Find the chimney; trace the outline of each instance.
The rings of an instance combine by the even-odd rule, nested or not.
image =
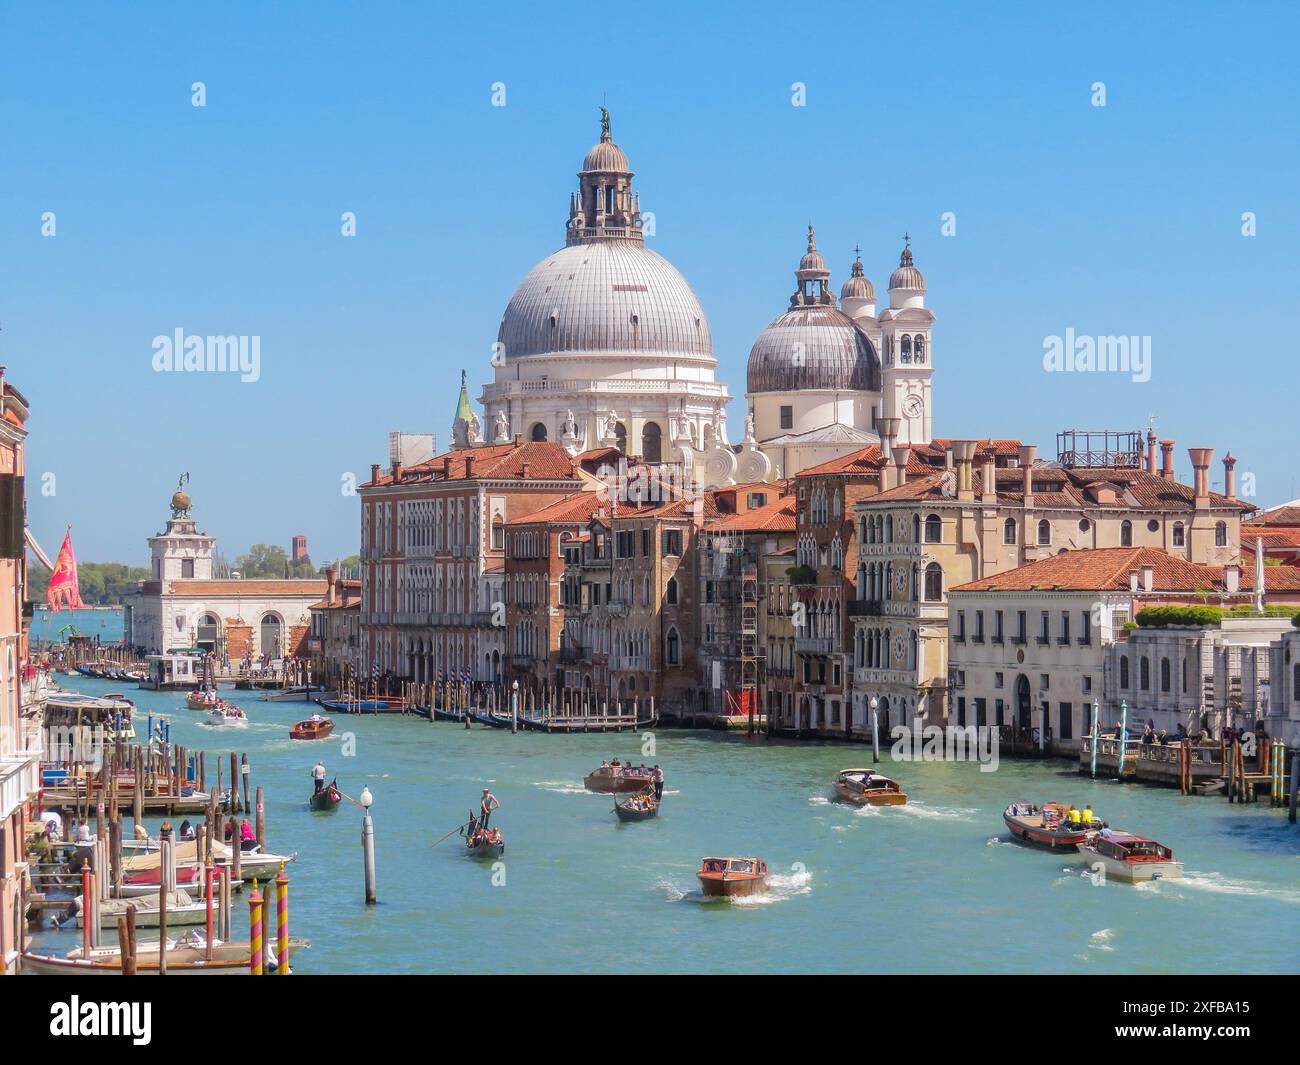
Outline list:
[[[894,487],[900,487],[906,484],[906,468],[910,452],[909,447],[893,447],[891,451],[894,467]]]
[[[1175,446],[1175,441],[1171,440],[1160,440],[1161,455],[1162,453],[1160,474],[1164,479],[1173,480],[1174,476],[1173,454]]]
[[[371,464],[371,483],[378,481],[380,469],[381,468],[379,464]]]
[[[450,479],[451,463],[450,455],[444,456],[443,465],[443,469],[442,471],[444,479]]]
[[[1023,475],[1023,483],[1024,505],[1026,509],[1033,506],[1033,487],[1032,472],[1036,457],[1036,445],[1021,445],[1018,449],[1018,456]]]
[[[946,469],[950,469],[954,468],[954,457],[952,445],[950,445],[945,448],[944,457],[944,465]]]
[[[531,464],[526,461],[521,464],[520,471],[520,477],[525,480],[529,479],[531,470]]]
[[[1136,594],[1139,590],[1139,573],[1134,569],[1129,575],[1130,579],[1129,585],[1131,593]]]
[[[523,438],[522,434],[515,434],[513,440],[514,446],[517,447],[522,446],[523,442]]]
[[[971,440],[958,440],[953,442],[954,459],[957,472],[957,499],[969,501],[973,499],[972,465],[978,442]]]
[[[884,464],[881,469],[880,478],[882,492],[895,486],[893,469],[889,463],[893,442],[897,436],[901,422],[900,418],[880,418],[877,424],[877,428],[881,441],[881,451]]]
[[[394,461],[392,465],[392,477],[394,482],[401,482],[403,471],[403,466],[400,460],[398,461]]]
[[[1222,460],[1224,468],[1224,494],[1230,499],[1235,499],[1235,466],[1237,459],[1229,452]]]
[[[335,606],[337,603],[337,581],[338,571],[336,567],[332,565],[326,569],[327,589],[326,603],[330,606]]]
[[[1230,594],[1236,594],[1240,589],[1240,566],[1236,564],[1232,564],[1224,567],[1224,583],[1225,591]]]
[[[982,469],[982,501],[987,505],[996,504],[996,468],[994,458],[991,452],[985,458]]]
[[[1145,592],[1154,592],[1154,565],[1147,564],[1142,566],[1141,572],[1142,578],[1142,587]]]
[[[1157,471],[1157,439],[1153,429],[1149,428],[1147,436],[1147,451],[1145,467],[1146,471],[1154,475]]]
[[[1188,448],[1194,470],[1194,485],[1195,505],[1198,510],[1207,509],[1209,504],[1208,472],[1213,456],[1213,450],[1206,448]]]
[[[473,477],[474,465],[474,456],[471,454],[466,456],[465,461],[465,476],[467,480]]]

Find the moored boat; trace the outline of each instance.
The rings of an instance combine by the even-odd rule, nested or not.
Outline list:
[[[316,811],[334,811],[340,803],[342,796],[337,786],[336,778],[319,791],[312,794],[309,801],[310,807]]]
[[[332,720],[314,714],[313,717],[296,723],[290,728],[290,738],[302,740],[310,740],[323,739],[332,733],[334,726]]]
[[[1153,840],[1120,830],[1106,828],[1077,848],[1095,872],[1098,864],[1106,876],[1133,883],[1165,879],[1177,879],[1182,877],[1182,863],[1174,859],[1171,849]]]
[[[741,897],[764,893],[768,890],[766,864],[757,858],[715,857],[705,857],[698,875],[703,895],[707,897]]]
[[[1101,827],[1101,822],[1093,820],[1072,824],[1068,818],[1069,804],[1047,802],[1040,805],[1025,803],[1013,803],[1004,810],[1004,822],[1014,838],[1026,843],[1057,850],[1075,850],[1094,835]]]
[[[330,710],[347,713],[399,713],[405,709],[405,701],[400,697],[374,696],[358,698],[349,698],[344,696],[336,698],[319,698],[315,700],[321,706]]]
[[[645,766],[633,767],[620,764],[604,764],[584,778],[584,786],[587,790],[599,793],[616,793],[637,792],[653,785],[654,781],[653,770]]]
[[[250,947],[248,942],[225,942],[214,938],[210,950],[202,932],[195,928],[179,939],[168,939],[166,947],[167,975],[246,975],[250,968]],[[119,946],[92,947],[88,956],[81,946],[62,956],[24,952],[22,956],[22,972],[35,974],[120,975],[123,968]],[[136,974],[157,976],[159,969],[160,943],[141,942],[137,946]],[[293,953],[310,945],[307,940],[290,938],[286,965],[290,963]],[[274,943],[267,943],[268,970],[275,971],[279,963]]]
[[[647,820],[656,817],[658,812],[660,803],[655,798],[652,790],[638,793],[621,802],[615,801],[614,810],[620,821],[634,822]]]
[[[906,804],[907,796],[896,782],[870,769],[853,768],[840,770],[832,784],[838,799],[858,805],[889,806]]]

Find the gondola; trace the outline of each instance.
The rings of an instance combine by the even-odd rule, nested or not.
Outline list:
[[[499,829],[490,828],[486,830],[477,829],[466,839],[466,852],[469,857],[476,859],[498,858],[503,855],[505,847],[503,838]]]
[[[466,712],[462,709],[449,709],[434,707],[432,712],[434,720],[445,721],[463,722]]]
[[[475,721],[496,728],[508,728],[512,725],[510,716],[491,713],[483,710],[469,710],[470,716]]]
[[[614,810],[620,821],[627,822],[643,821],[656,817],[659,810],[660,803],[654,796],[652,791],[646,791],[635,794],[622,802],[615,802]]]
[[[337,787],[336,778],[319,791],[312,794],[309,803],[312,810],[323,812],[331,812],[337,809],[342,799],[341,793]]]

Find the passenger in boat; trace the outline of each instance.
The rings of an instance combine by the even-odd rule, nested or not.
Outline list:
[[[246,816],[242,821],[240,827],[240,844],[241,850],[247,851],[253,849],[256,845],[256,838],[252,826]]]
[[[1090,825],[1096,820],[1095,814],[1089,803],[1085,808],[1082,815],[1082,820],[1085,824]]]
[[[325,781],[326,771],[323,761],[318,761],[311,771],[311,775],[314,783],[314,794],[318,794],[323,790]]]
[[[1068,807],[1067,816],[1070,826],[1076,828],[1081,826],[1082,813],[1072,805]]]
[[[492,811],[500,807],[500,803],[487,787],[483,789],[480,811],[480,824],[485,830],[488,826]]]
[[[180,829],[180,839],[185,840],[192,840],[196,838],[196,832],[192,824],[187,819],[182,822]]]
[[[143,824],[137,822],[134,827],[133,836],[135,840],[148,840],[148,834]]]

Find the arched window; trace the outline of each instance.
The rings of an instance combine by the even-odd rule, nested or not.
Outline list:
[[[1129,661],[1126,656],[1121,656],[1119,663],[1119,685],[1121,689],[1128,689],[1130,685],[1130,672]]]
[[[1227,524],[1223,521],[1218,521],[1215,527],[1215,545],[1218,547],[1226,547],[1228,543],[1227,532]]]
[[[1185,546],[1185,530],[1182,522],[1175,522],[1172,528],[1172,544],[1176,547],[1181,547]]]
[[[1161,691],[1167,693],[1171,691],[1171,668],[1169,659],[1165,657],[1161,659],[1160,673]]]
[[[925,568],[924,583],[924,597],[927,602],[941,602],[943,594],[942,567],[936,562],[932,562]]]
[[[627,430],[625,424],[621,421],[616,424],[615,429],[616,445],[618,450],[626,454],[627,446]]]
[[[1016,527],[1016,523],[1014,519],[1009,517],[1005,519],[1003,528],[1004,544],[1013,545],[1017,542]]]
[[[532,441],[537,442],[545,442],[548,438],[548,433],[546,425],[542,422],[538,422],[533,425],[530,435]]]
[[[1050,523],[1046,518],[1039,521],[1037,528],[1037,541],[1038,545],[1049,545],[1051,542],[1051,527]]]
[[[1124,520],[1121,524],[1120,529],[1120,546],[1130,547],[1133,545],[1132,528],[1132,522],[1128,520]]]
[[[922,365],[925,361],[925,352],[926,344],[924,336],[916,336],[914,342],[914,362]]]
[[[900,361],[903,363],[911,363],[911,339],[909,335],[904,335],[901,340],[901,357]]]
[[[658,424],[654,422],[647,422],[643,429],[642,436],[642,457],[647,462],[657,463],[662,461],[662,433]]]
[[[942,530],[942,524],[938,514],[930,514],[925,520],[925,543],[937,544],[941,542]]]
[[[260,646],[260,652],[272,657],[278,657],[282,651],[282,634],[283,624],[282,620],[277,614],[269,613],[262,618],[259,626]]]
[[[680,665],[680,639],[677,631],[675,627],[669,629],[666,639],[666,655],[667,663],[672,666]]]
[[[667,583],[665,596],[666,602],[670,605],[676,605],[678,602],[678,584],[675,577],[670,579]]]
[[[913,514],[913,542],[920,543],[922,539],[921,524],[921,519],[919,514]]]
[[[1139,660],[1140,674],[1140,686],[1141,690],[1146,691],[1150,690],[1150,660],[1144,656]]]
[[[1293,664],[1293,674],[1292,695],[1293,701],[1300,703],[1300,663]]]

